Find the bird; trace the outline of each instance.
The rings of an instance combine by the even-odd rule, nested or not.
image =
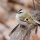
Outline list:
[[[16,19],[19,24],[22,25],[32,27],[30,26],[36,25],[36,22],[34,21],[32,16],[30,12],[29,12],[24,9],[20,9],[16,15]]]
[[[26,35],[24,36],[23,40],[25,39],[25,37],[31,34],[31,30],[34,29],[35,29],[35,33],[36,35],[38,31],[38,27],[40,27],[40,11],[38,10],[34,10],[32,11],[31,9],[32,13],[26,10],[22,9],[21,9],[17,12],[16,17],[16,19],[19,25],[22,25],[19,27],[23,26],[21,27],[27,27]]]

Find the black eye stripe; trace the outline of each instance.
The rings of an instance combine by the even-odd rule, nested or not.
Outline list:
[[[19,11],[20,12],[22,9],[19,10]]]
[[[24,12],[22,12],[17,13],[20,14]]]
[[[18,12],[22,11],[22,10],[21,8]]]
[[[21,13],[22,9],[21,8],[18,12],[18,14],[24,13],[22,11]]]

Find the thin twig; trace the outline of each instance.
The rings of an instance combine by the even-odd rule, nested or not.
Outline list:
[[[11,36],[14,31],[16,30],[19,25],[19,24],[10,32],[9,36]]]

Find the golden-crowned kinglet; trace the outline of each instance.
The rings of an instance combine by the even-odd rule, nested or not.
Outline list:
[[[21,10],[23,9],[19,10],[16,16],[17,22],[21,25],[30,26],[36,24],[36,23],[32,18],[32,17],[31,13],[25,10]]]

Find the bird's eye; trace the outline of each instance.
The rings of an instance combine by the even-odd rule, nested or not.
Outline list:
[[[26,19],[27,21],[29,20],[27,19]]]

